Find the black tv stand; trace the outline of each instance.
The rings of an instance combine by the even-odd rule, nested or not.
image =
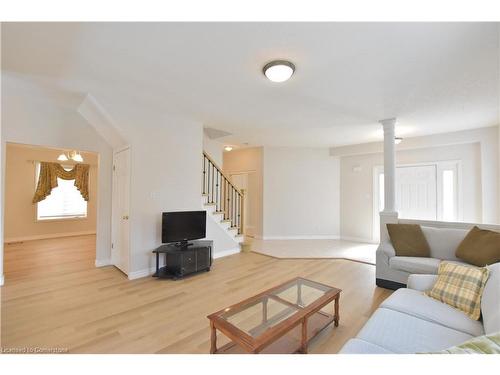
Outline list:
[[[198,240],[190,243],[186,243],[184,247],[180,243],[166,244],[159,247],[152,252],[156,255],[156,271],[152,277],[176,279],[180,279],[187,275],[197,273],[203,271],[209,271],[212,264],[212,255],[213,241],[207,240]],[[160,254],[165,254],[165,266],[160,268]]]
[[[186,248],[190,246],[192,246],[195,244],[192,242],[185,241],[181,241],[173,244],[177,247],[184,248]]]

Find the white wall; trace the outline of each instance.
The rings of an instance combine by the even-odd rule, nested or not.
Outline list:
[[[76,149],[84,151],[91,151],[99,153],[99,161],[97,225],[96,259],[105,260],[110,258],[111,245],[111,183],[112,149],[86,122],[76,111],[58,100],[48,93],[20,77],[2,72],[2,147],[5,151],[5,142],[11,142],[52,147]],[[5,162],[2,164],[2,174],[5,174]],[[2,157],[5,161],[5,152]]]
[[[296,148],[264,147],[264,239],[281,238],[335,238],[339,236],[339,158],[331,157],[327,148]]]
[[[203,149],[217,165],[221,170],[223,167],[223,162],[224,144],[215,140],[210,139],[206,134],[203,134]]]

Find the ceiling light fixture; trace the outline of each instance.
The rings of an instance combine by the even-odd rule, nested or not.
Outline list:
[[[395,144],[397,145],[401,143],[403,139],[402,137],[395,137],[394,140]]]
[[[231,146],[226,146],[225,145],[224,150],[230,152],[228,151],[232,151],[233,147]]]
[[[67,161],[72,160],[76,162],[82,162],[84,161],[82,156],[78,151],[74,150],[67,153],[62,153],[58,156],[57,160],[60,161]]]
[[[57,160],[60,161],[68,161],[68,157],[63,153],[62,153],[58,156]]]
[[[284,82],[291,78],[295,70],[295,65],[289,61],[283,60],[276,60],[268,63],[263,67],[263,73],[270,81],[275,82]]]

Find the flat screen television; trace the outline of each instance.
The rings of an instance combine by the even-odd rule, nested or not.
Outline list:
[[[164,212],[162,215],[162,243],[180,243],[185,246],[189,240],[201,239],[206,237],[206,211],[179,211],[177,212]]]

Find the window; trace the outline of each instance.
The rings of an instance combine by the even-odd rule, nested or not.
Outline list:
[[[442,175],[442,195],[443,199],[442,214],[442,221],[457,221],[455,204],[456,202],[455,181],[454,170],[443,170]]]
[[[45,220],[64,219],[77,218],[87,218],[87,203],[74,185],[74,180],[63,180],[58,177],[58,187],[52,189],[51,194],[45,199],[37,204],[37,219],[42,221]],[[37,167],[37,182],[38,180],[39,168],[39,164]],[[65,169],[69,170],[73,167],[64,167]]]

